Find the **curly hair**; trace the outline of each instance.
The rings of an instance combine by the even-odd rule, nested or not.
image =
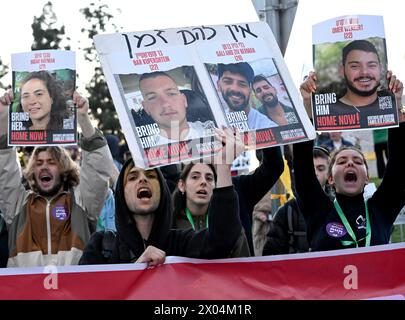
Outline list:
[[[46,86],[49,94],[53,101],[50,116],[50,120],[47,126],[47,130],[59,130],[63,129],[63,119],[68,118],[68,110],[66,100],[66,98],[64,94],[63,83],[59,81],[48,72],[46,71],[38,71],[29,73],[22,81],[20,87],[21,88],[29,81],[35,79],[41,80]],[[17,108],[18,113],[23,111],[20,96],[20,102]],[[30,118],[24,125],[28,128],[33,125]]]
[[[24,176],[27,181],[29,185],[35,192],[39,191],[35,181],[34,172],[35,164],[38,158],[39,153],[46,151],[50,153],[53,158],[59,165],[61,169],[61,176],[63,177],[64,185],[65,190],[78,185],[80,181],[80,169],[78,165],[71,158],[67,150],[61,147],[57,146],[42,146],[35,148],[29,160],[26,168],[24,171]]]

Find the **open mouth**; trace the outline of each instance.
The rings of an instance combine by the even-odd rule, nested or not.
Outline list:
[[[53,178],[53,177],[49,172],[45,171],[41,172],[40,172],[39,176],[39,180],[43,183],[49,183]]]
[[[234,101],[240,101],[244,99],[244,97],[238,94],[234,94],[236,95],[230,95],[229,98]]]
[[[29,107],[28,112],[36,112],[40,110],[40,107],[36,106],[34,106],[30,108]]]
[[[360,82],[358,83],[366,84],[376,79],[372,78],[373,77],[361,77],[363,78],[358,78],[354,81]]]
[[[196,192],[198,193],[196,194],[203,195],[207,195],[208,194],[206,190],[200,190]]]
[[[344,177],[344,181],[347,182],[356,182],[357,180],[357,176],[355,172],[354,172],[348,171],[350,172],[345,173]]]
[[[274,97],[274,95],[272,94],[267,94],[262,98],[265,99],[269,99],[267,98],[273,99]]]
[[[137,193],[137,197],[140,199],[147,198],[145,199],[150,199],[152,197],[152,193],[150,189],[148,188],[140,188]]]

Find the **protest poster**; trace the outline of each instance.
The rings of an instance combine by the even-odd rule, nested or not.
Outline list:
[[[304,110],[298,93],[291,80],[283,59],[269,27],[262,22],[225,25],[193,27],[99,35],[94,37],[95,44],[112,97],[130,150],[137,166],[146,168],[161,166],[182,161],[198,159],[215,154],[223,147],[215,138],[213,128],[237,127],[245,133],[245,144],[252,149],[260,148],[315,138],[315,132]],[[248,109],[243,113],[230,113],[223,104],[222,97],[218,92],[213,73],[218,72],[217,64],[231,61],[252,64],[254,71],[261,75],[278,90],[278,99],[285,105],[279,107],[289,120],[279,125],[257,110],[261,104],[252,92],[251,81],[248,86]],[[223,44],[240,43],[242,52],[235,61],[235,54],[230,57],[216,54]],[[250,110],[252,118],[260,118],[263,125],[259,127],[248,127],[247,120]],[[166,101],[169,95],[173,96],[171,102]]]
[[[220,42],[204,43],[198,46],[198,51],[209,75],[210,80],[215,90],[222,109],[230,126],[234,127],[245,133],[245,143],[258,149],[273,145],[278,145],[300,141],[308,139],[304,125],[301,121],[296,105],[291,98],[283,77],[278,66],[282,60],[269,49],[261,37],[252,39],[248,38],[237,42],[230,37],[223,37]]]
[[[76,80],[75,53],[70,51],[54,50],[39,50],[31,52],[12,54],[11,60],[12,70],[12,81],[14,100],[9,109],[8,132],[8,145],[15,146],[61,145],[77,144],[77,121],[76,108],[73,103],[73,95]]]
[[[335,131],[373,129],[398,125],[398,114],[395,97],[388,88],[388,82],[386,78],[387,70],[387,54],[383,18],[382,16],[360,15],[353,15],[349,16],[342,16],[325,21],[313,26],[313,62],[317,77],[317,90],[312,95],[312,107],[315,129],[319,131]]]

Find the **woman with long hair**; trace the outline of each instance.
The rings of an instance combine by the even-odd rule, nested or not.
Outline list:
[[[176,189],[173,194],[173,227],[177,229],[185,229],[192,228],[198,231],[209,227],[208,212],[211,199],[216,185],[217,177],[215,166],[211,164],[197,163],[189,163],[182,170]],[[239,257],[250,256],[250,253],[245,233],[242,228],[242,232],[231,254],[231,257]]]
[[[389,157],[384,176],[381,184],[369,199],[364,199],[364,188],[369,181],[368,166],[364,154],[358,149],[354,147],[345,147],[338,150],[333,154],[329,165],[328,178],[328,184],[334,188],[336,197],[333,201],[329,198],[320,185],[315,174],[311,154],[313,146],[313,141],[294,144],[294,169],[298,199],[303,206],[307,229],[307,235],[310,247],[314,251],[341,249],[387,244],[389,241],[394,221],[405,203],[405,173],[402,167],[405,160],[404,149],[401,145],[405,138],[404,116],[400,113],[400,127],[389,129]],[[305,82],[300,87],[306,109],[310,108],[310,95],[316,88],[316,75],[312,72]],[[401,106],[401,100],[403,89],[402,83],[389,71],[387,75],[389,87],[396,98],[398,106]]]
[[[32,72],[25,77],[21,83],[20,88],[20,102],[17,108],[17,112],[26,112],[29,116],[29,120],[24,124],[27,130],[63,130],[63,119],[68,118],[68,111],[62,83],[54,78],[48,71],[38,71],[36,72]]]

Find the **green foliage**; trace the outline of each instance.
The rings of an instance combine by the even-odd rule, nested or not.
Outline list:
[[[70,47],[69,45],[62,47],[61,42],[65,40],[69,41],[71,39],[67,37],[65,39],[65,28],[63,25],[59,27],[57,25],[57,19],[56,15],[53,10],[53,6],[50,1],[45,4],[43,8],[42,15],[38,17],[34,16],[34,21],[31,26],[32,26],[34,40],[31,49],[34,50],[57,49],[63,48],[69,51]]]
[[[81,49],[84,51],[85,59],[90,62],[96,64],[93,77],[90,82],[86,87],[89,94],[89,99],[90,107],[94,116],[99,122],[98,127],[106,134],[115,134],[123,137],[117,114],[103,74],[93,42],[92,40],[90,46]],[[109,31],[115,32],[119,30],[116,25],[112,23],[113,15],[106,4],[102,4],[100,2],[96,5],[95,3],[91,3],[89,7],[80,9],[80,11],[84,16],[88,23],[88,26],[81,29],[82,33],[87,35],[87,36],[91,41],[95,35]]]
[[[374,183],[378,189],[379,185],[380,186],[382,179],[377,177],[371,177],[370,179],[370,183]]]

